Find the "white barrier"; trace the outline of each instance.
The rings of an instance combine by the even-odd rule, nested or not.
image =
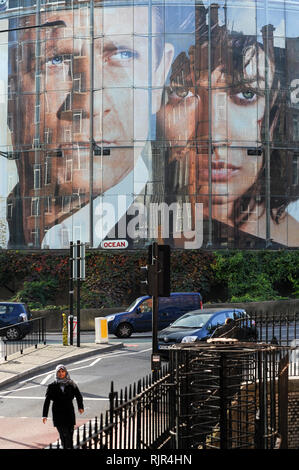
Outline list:
[[[74,341],[77,337],[77,317],[75,316],[73,316],[73,339]],[[70,316],[68,316],[68,345],[70,342]]]
[[[108,343],[108,328],[107,319],[104,317],[98,317],[96,318],[95,319],[95,343]]]
[[[1,338],[0,340],[0,362],[6,361],[5,360],[5,354],[6,356],[5,348],[5,344],[3,340]]]

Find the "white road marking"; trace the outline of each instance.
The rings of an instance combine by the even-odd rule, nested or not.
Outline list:
[[[54,374],[50,373],[52,374],[48,374],[41,382],[40,385],[44,385],[52,376]]]
[[[27,396],[6,396],[0,395],[0,398],[11,399],[19,399],[38,400],[44,400],[45,398],[45,397]],[[94,398],[84,397],[84,401],[104,401],[109,400],[109,397],[105,398],[100,397],[98,398],[92,397]]]
[[[15,397],[4,395],[3,394],[15,392],[18,392],[22,390],[27,390],[27,389],[39,387],[41,385],[45,385],[48,380],[50,379],[54,372],[41,374],[19,382],[21,384],[31,381],[37,378],[42,377],[46,375],[40,383],[35,385],[30,386],[12,390],[2,391],[2,395],[0,395],[0,398],[19,399],[44,399],[44,397],[33,397],[17,396]],[[105,355],[99,357],[89,364],[84,366],[71,369],[68,369],[70,372],[92,367],[100,361],[106,358],[116,357],[130,355],[134,355],[150,351],[152,350],[152,348],[148,348],[140,351],[130,352],[120,352],[122,353],[117,352]],[[97,401],[104,401],[110,398],[85,398],[84,396],[84,400]],[[75,364],[78,364],[92,360],[88,358],[78,362]]]

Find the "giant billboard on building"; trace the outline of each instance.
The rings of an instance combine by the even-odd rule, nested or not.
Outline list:
[[[225,0],[219,1],[183,0],[88,0],[2,0],[0,4],[0,169],[0,244],[2,248],[66,249],[71,241],[79,240],[94,248],[113,247],[143,248],[153,241],[170,244],[173,248],[218,249],[299,248],[299,0]]]

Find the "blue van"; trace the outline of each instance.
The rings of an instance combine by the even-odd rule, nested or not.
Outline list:
[[[106,317],[108,326],[108,333],[113,334],[120,338],[129,338],[133,332],[146,332],[152,330],[152,297],[148,296],[144,296],[135,300],[129,307],[127,311],[114,314]],[[200,293],[171,293],[169,297],[159,297],[158,324],[158,330],[165,328],[171,323],[187,312],[193,310],[202,309],[202,297]]]

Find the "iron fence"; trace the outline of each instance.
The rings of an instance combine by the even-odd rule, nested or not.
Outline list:
[[[28,348],[33,347],[37,348],[37,344],[46,344],[46,319],[47,318],[43,317],[38,318],[15,324],[2,328],[0,328],[0,357],[6,361],[8,357],[18,352],[22,354],[24,350]],[[6,336],[8,329],[14,329],[15,333],[15,339],[8,340]],[[11,334],[10,337],[14,337]]]
[[[232,342],[217,343],[215,339],[215,343],[181,347],[171,350],[170,363],[174,364],[175,383],[178,384],[177,389],[175,407],[177,411],[174,449],[271,449],[277,446],[282,448],[287,447],[287,430],[281,417],[287,415],[287,382],[284,375],[288,376],[288,349],[264,344]]]
[[[112,382],[109,397],[109,408],[105,413],[77,429],[74,438],[74,449],[194,449],[263,448],[287,447],[287,425],[284,419],[287,413],[288,359],[288,349],[273,345],[235,342],[228,343],[181,345],[171,350],[169,363],[159,372],[154,381],[152,375],[116,393]],[[49,445],[51,449],[60,447],[59,441],[54,445]]]
[[[277,344],[283,346],[292,346],[296,344],[296,340],[299,340],[299,312],[289,313],[286,314],[278,313],[257,312],[250,315],[251,321],[256,325],[258,336],[258,341],[268,343]]]
[[[173,401],[173,390],[171,386],[171,377],[167,365],[158,372],[155,381],[151,374],[119,392],[114,391],[114,385],[112,381],[109,396],[109,410],[84,425],[76,429],[74,440],[74,449],[155,449],[165,446],[170,439],[174,424],[175,411],[172,405]],[[60,448],[61,444],[59,439],[56,444],[51,444],[49,448]]]

